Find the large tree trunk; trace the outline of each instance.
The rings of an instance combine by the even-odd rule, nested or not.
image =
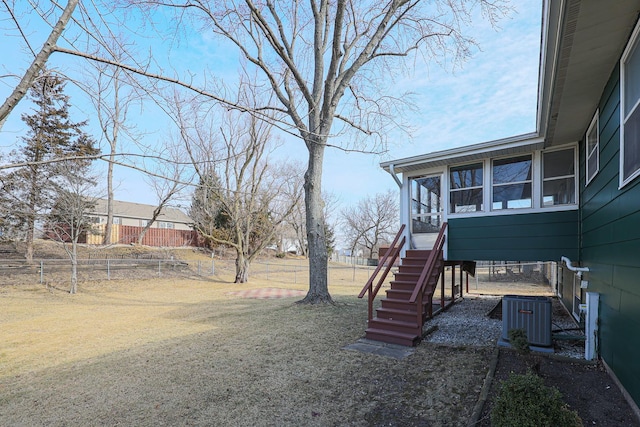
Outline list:
[[[247,283],[249,276],[249,269],[250,261],[241,251],[237,251],[237,255],[235,263],[236,267],[236,274],[234,283]]]
[[[334,303],[328,291],[328,256],[326,244],[321,183],[323,162],[324,144],[312,142],[308,144],[309,154],[309,162],[304,184],[305,196],[307,237],[309,258],[309,291],[301,303],[313,304],[322,303]]]

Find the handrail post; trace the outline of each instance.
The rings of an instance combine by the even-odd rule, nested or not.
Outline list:
[[[380,288],[387,276],[399,253],[406,241],[406,237],[401,237],[406,226],[403,224],[400,228],[389,248],[386,252],[383,257],[378,263],[373,273],[363,288],[357,298],[362,298],[366,292],[368,295],[368,316],[369,320],[373,320],[373,302]],[[385,264],[387,265],[375,288],[373,288],[373,283]]]
[[[420,336],[422,336],[423,315],[422,311],[423,301],[423,294],[421,291],[417,299],[416,304],[417,304],[416,308],[417,316],[417,325],[419,325],[420,331]]]
[[[372,284],[369,285],[368,296],[368,320],[371,321],[373,317],[373,302],[374,298],[372,290]]]

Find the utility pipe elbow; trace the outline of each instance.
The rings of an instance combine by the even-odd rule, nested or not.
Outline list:
[[[590,271],[588,267],[581,267],[573,266],[571,260],[567,257],[562,255],[561,260],[561,261],[565,263],[568,269],[573,272],[577,273],[578,277],[581,277],[583,272],[588,272]]]

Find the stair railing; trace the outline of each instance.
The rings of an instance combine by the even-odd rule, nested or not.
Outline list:
[[[448,223],[444,222],[436,239],[433,249],[430,253],[426,263],[420,275],[410,299],[409,302],[416,303],[417,321],[421,328],[424,322],[423,301],[424,293],[428,284],[429,278],[433,275],[433,271],[439,260],[443,260],[443,248],[445,240],[445,231]]]
[[[393,241],[381,260],[379,260],[378,265],[358,296],[358,298],[362,298],[368,291],[368,319],[370,322],[373,318],[373,302],[380,288],[385,281],[388,274],[399,255],[406,241],[406,237],[402,236],[406,225],[403,224],[395,237]],[[380,272],[384,266],[386,266],[375,287],[373,287],[373,283]],[[403,238],[400,240],[400,235]],[[398,244],[399,239],[400,243]]]

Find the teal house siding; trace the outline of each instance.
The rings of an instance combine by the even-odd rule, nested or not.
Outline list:
[[[640,403],[640,303],[640,177],[619,190],[620,144],[620,92],[619,67],[615,68],[602,95],[599,105],[599,134],[600,170],[593,180],[585,187],[584,164],[584,144],[581,144],[580,162],[581,170],[580,176],[582,229],[581,234],[581,262],[591,270],[584,277],[589,281],[588,291],[600,293],[599,333],[600,341],[600,355],[611,368],[635,401]]]
[[[449,219],[447,242],[448,260],[466,260],[523,261],[559,261],[562,255],[577,260],[579,255],[579,210],[550,212]]]

